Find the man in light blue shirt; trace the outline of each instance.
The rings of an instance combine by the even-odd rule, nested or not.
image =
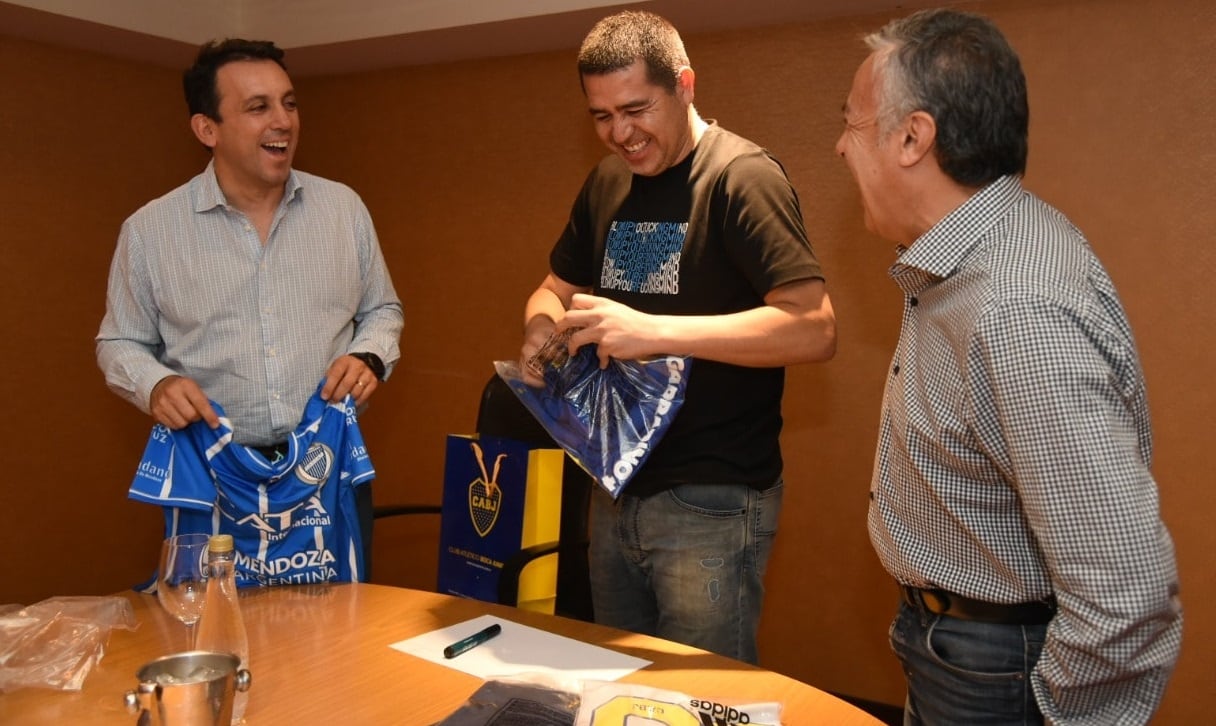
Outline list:
[[[307,401],[323,379],[322,398],[337,401],[351,393],[357,406],[365,404],[396,363],[403,316],[366,206],[350,187],[291,169],[300,129],[296,97],[279,48],[268,42],[229,40],[205,45],[183,79],[193,133],[213,154],[206,170],[179,188],[141,208],[124,223],[110,271],[106,313],[96,339],[98,362],[111,389],[172,430],[202,419],[214,428],[219,422],[208,398],[221,403],[239,443],[258,447],[273,458],[299,422]],[[370,529],[370,489],[361,486],[367,523]]]

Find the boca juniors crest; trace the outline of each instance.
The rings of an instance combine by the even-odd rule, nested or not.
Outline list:
[[[497,481],[503,460],[509,457],[508,453],[499,453],[495,459],[492,476],[487,474],[483,450],[476,441],[471,441],[470,446],[480,471],[481,476],[470,483],[468,490],[468,503],[470,518],[476,532],[482,537],[487,536],[495,525],[502,505],[503,495]]]
[[[498,581],[505,562],[526,546],[557,540],[560,521],[561,477],[564,454],[560,449],[536,449],[525,443],[502,437],[447,436],[439,554],[438,591],[493,602],[497,601]],[[520,599],[524,599],[525,580],[535,577],[551,584],[555,578],[555,563],[553,559],[553,573],[547,574],[548,563],[536,562],[528,566],[528,577],[520,580]]]

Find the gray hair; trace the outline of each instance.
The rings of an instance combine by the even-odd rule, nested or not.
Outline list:
[[[890,133],[897,123],[915,110],[931,114],[937,126],[936,155],[939,165],[956,183],[978,187],[1006,174],[1024,174],[1028,152],[1028,102],[1025,80],[1019,59],[995,24],[981,16],[947,9],[924,10],[894,21],[864,39],[866,44],[875,54],[874,71],[880,96],[878,100],[878,123],[880,135]]]

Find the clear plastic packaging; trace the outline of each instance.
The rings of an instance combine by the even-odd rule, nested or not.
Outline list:
[[[578,684],[561,685],[538,674],[524,674],[520,676],[486,680],[468,699],[462,706],[434,726],[492,726],[516,724],[531,726],[572,726],[579,704]]]
[[[64,596],[50,598],[29,606],[13,605],[0,605],[0,692],[27,687],[36,687],[77,692],[94,665],[101,660],[112,628],[132,630],[138,626],[130,601],[120,596]]]
[[[687,356],[666,356],[640,361],[611,359],[608,366],[601,370],[595,344],[583,345],[573,357],[565,353],[570,331],[551,337],[543,348],[526,365],[545,380],[545,388],[535,388],[526,384],[516,361],[495,361],[496,371],[556,442],[612,496],[617,497],[650,455],[671,424],[682,405],[692,359]]]

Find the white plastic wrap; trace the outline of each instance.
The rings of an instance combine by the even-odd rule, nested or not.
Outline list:
[[[94,665],[102,658],[112,628],[134,629],[137,624],[130,602],[122,597],[75,596],[71,597],[54,597],[26,607],[19,605],[0,605],[0,692],[26,687],[38,687],[61,690],[78,691]]]

